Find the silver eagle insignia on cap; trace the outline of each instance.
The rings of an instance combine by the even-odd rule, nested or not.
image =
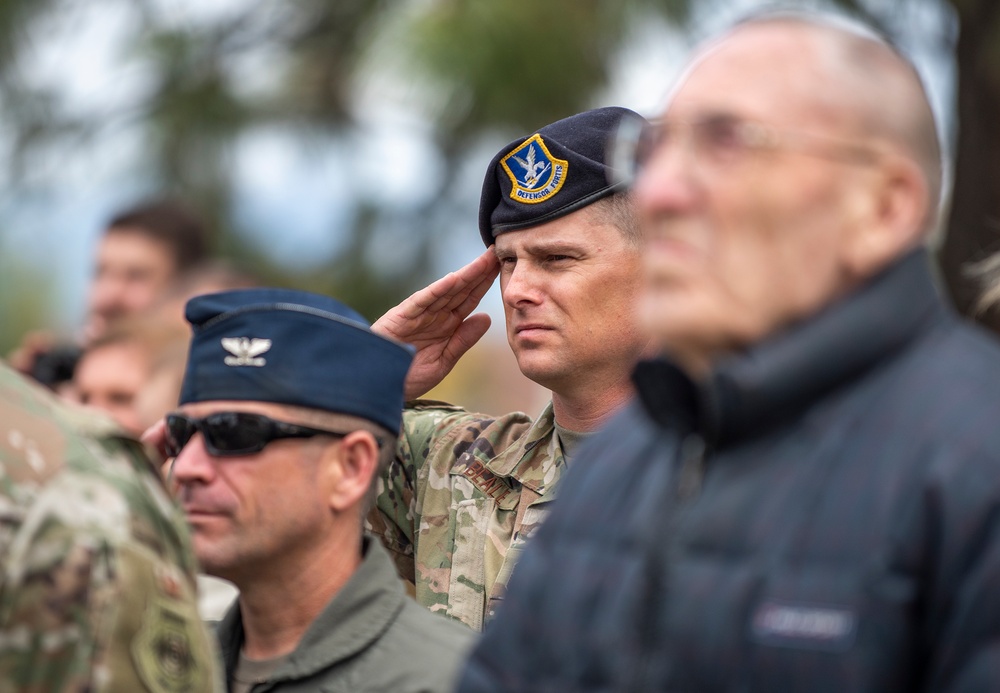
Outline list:
[[[225,357],[224,362],[226,366],[246,366],[261,367],[266,364],[266,360],[260,356],[271,348],[273,342],[269,339],[264,339],[242,337],[238,338],[221,338],[221,346],[232,355]]]

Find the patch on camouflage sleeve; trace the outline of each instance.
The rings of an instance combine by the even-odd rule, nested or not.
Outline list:
[[[192,650],[192,645],[197,639],[194,632],[199,626],[189,615],[178,609],[168,601],[155,597],[143,617],[143,624],[132,645],[132,656],[142,680],[152,693],[180,693],[184,691],[203,689],[207,684],[208,671],[204,667],[201,660]]]

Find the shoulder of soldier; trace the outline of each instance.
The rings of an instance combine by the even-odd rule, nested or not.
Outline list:
[[[188,569],[195,565],[184,540],[183,518],[170,499],[162,480],[140,443],[128,437],[109,419],[58,400],[47,391],[0,363],[0,497],[5,497],[11,505],[27,509],[36,505],[41,497],[46,498],[45,512],[56,513],[84,489],[88,495],[83,501],[98,513],[115,508],[131,517],[126,526],[136,538],[158,553],[176,558]],[[54,502],[60,497],[67,497],[67,503]],[[122,528],[117,528],[114,536],[121,537]],[[95,494],[104,504],[93,502]]]
[[[534,420],[525,412],[513,412],[501,415],[471,412],[459,406],[444,402],[432,400],[415,400],[407,403],[403,416],[404,433],[416,432],[429,429],[439,429],[434,432],[439,433],[443,430],[457,427],[474,428],[484,430],[488,427],[507,429],[512,428],[530,427]]]
[[[484,439],[493,450],[500,450],[522,437],[533,425],[532,417],[522,412],[514,412],[496,416],[488,414],[470,412],[458,406],[431,400],[419,400],[407,404],[403,417],[403,433],[413,447],[414,442],[429,455],[436,449],[446,447],[451,450],[456,444],[463,448],[480,438]]]
[[[0,688],[19,682],[25,658],[37,664],[42,689],[50,676],[58,674],[66,688],[90,689],[96,670],[114,690],[174,690],[161,684],[171,674],[173,651],[184,655],[176,690],[211,691],[214,677],[211,643],[198,618],[194,583],[195,563],[181,516],[139,443],[123,436],[110,421],[57,401],[52,395],[0,364],[0,495],[5,521],[0,527],[0,641]],[[13,633],[41,633],[38,643],[55,643],[36,651],[34,641],[27,647],[10,647]]]
[[[435,468],[444,465],[448,467],[467,450],[476,446],[487,457],[493,457],[514,444],[529,431],[534,424],[532,418],[523,412],[513,412],[498,416],[469,412],[449,404],[424,400],[414,407],[408,405],[403,414],[403,436],[400,447],[402,456],[418,467],[431,459]]]

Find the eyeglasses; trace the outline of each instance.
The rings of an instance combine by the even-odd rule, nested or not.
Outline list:
[[[879,160],[880,154],[873,146],[810,133],[781,130],[729,114],[714,114],[693,121],[661,120],[649,122],[634,118],[622,120],[611,147],[610,165],[616,183],[632,183],[653,156],[664,147],[687,141],[695,161],[702,165],[718,168],[734,167],[754,152],[786,149],[799,151],[814,156],[852,163],[871,164]]]
[[[168,456],[176,457],[197,431],[202,433],[206,449],[212,456],[240,456],[259,452],[274,440],[293,438],[308,438],[323,435],[341,438],[349,433],[309,427],[276,420],[263,415],[247,412],[218,412],[199,419],[176,413],[166,415],[167,432],[166,439],[166,449]],[[380,447],[383,441],[378,440]]]

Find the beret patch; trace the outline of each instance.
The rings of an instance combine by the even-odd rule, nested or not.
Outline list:
[[[637,113],[620,107],[605,107],[574,115],[544,126],[532,135],[512,141],[498,152],[488,166],[482,188],[479,213],[479,230],[485,245],[490,246],[498,234],[540,226],[626,188],[626,181],[612,181],[611,170],[607,162],[609,146],[623,118],[643,120]]]
[[[549,151],[541,135],[535,134],[523,143],[522,146],[501,159],[500,163],[512,182],[510,197],[516,201],[528,204],[535,204],[543,202],[558,193],[566,179],[569,165],[567,161],[555,158]],[[513,165],[519,170],[515,173],[511,166]]]

